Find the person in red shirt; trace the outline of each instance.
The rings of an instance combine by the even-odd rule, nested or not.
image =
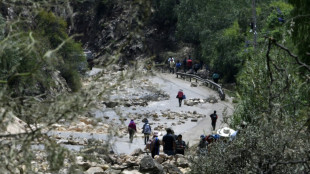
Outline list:
[[[182,89],[180,89],[176,97],[177,99],[178,97],[179,103],[179,107],[181,107],[182,101],[184,98],[184,94]]]
[[[190,57],[187,61],[187,69],[190,70],[192,69],[192,59]]]

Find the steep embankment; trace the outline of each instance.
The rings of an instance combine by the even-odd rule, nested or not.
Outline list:
[[[150,1],[121,1],[117,0],[113,1],[102,1],[96,0],[94,1],[81,3],[77,2],[72,2],[73,10],[75,14],[73,18],[73,24],[70,30],[71,34],[76,33],[83,34],[83,36],[78,38],[83,43],[84,47],[90,49],[96,53],[95,57],[96,57],[95,63],[101,65],[105,65],[113,61],[116,63],[126,64],[133,60],[149,58],[158,58],[159,54],[164,50],[171,48],[175,45],[170,36],[175,32],[168,29],[164,29],[170,32],[163,31],[155,24],[152,21],[154,10]]]

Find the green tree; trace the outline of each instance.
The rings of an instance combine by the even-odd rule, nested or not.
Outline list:
[[[287,21],[291,23],[292,27],[292,36],[294,43],[298,49],[298,55],[300,56],[301,60],[308,64],[309,66],[310,62],[310,57],[309,59],[310,51],[310,26],[308,22],[310,18],[310,1],[304,0],[289,0],[289,1],[294,7],[292,14],[293,18]]]
[[[4,173],[34,173],[38,172],[31,162],[37,160],[36,155],[37,151],[32,144],[38,144],[44,147],[43,154],[43,161],[49,162],[48,172],[57,172],[63,167],[65,157],[73,162],[67,167],[70,174],[78,169],[74,163],[74,159],[69,152],[55,143],[55,140],[47,136],[45,133],[51,130],[51,125],[62,119],[72,120],[77,114],[81,114],[90,103],[88,96],[83,93],[70,94],[66,93],[51,95],[53,88],[57,88],[53,78],[52,74],[56,73],[58,68],[66,63],[73,64],[70,68],[71,72],[76,72],[76,65],[84,59],[81,49],[81,45],[74,42],[65,32],[66,31],[65,22],[51,13],[43,12],[42,9],[49,10],[49,7],[53,6],[53,1],[42,1],[38,2],[30,0],[21,2],[1,1],[1,14],[3,9],[12,9],[16,13],[5,19],[0,15],[0,90],[0,127],[1,133],[0,137],[1,141],[0,146],[0,170]],[[12,133],[7,133],[7,127],[17,123],[24,123],[20,132]],[[67,3],[59,3],[57,7],[65,9]],[[39,15],[45,16],[39,20],[32,20]],[[23,10],[28,11],[27,15],[20,15]],[[75,79],[79,82],[79,75]],[[76,55],[80,56],[75,59]],[[18,118],[23,121],[18,121]]]
[[[155,23],[160,27],[158,28],[162,28],[174,26],[177,20],[175,9],[177,5],[177,1],[175,0],[153,0],[152,3],[152,7],[153,7],[155,12],[154,13],[151,19]]]
[[[260,24],[256,51],[249,51],[246,56],[237,77],[239,103],[233,116],[227,124],[234,128],[239,130],[237,137],[234,141],[222,140],[209,145],[210,151],[208,156],[199,158],[193,161],[194,166],[192,173],[306,173],[310,172],[309,166],[310,162],[308,153],[310,148],[309,143],[309,96],[309,81],[307,78],[310,72],[310,66],[303,63],[290,51],[295,49],[292,47],[291,38],[285,33],[291,27],[279,22],[279,9],[282,13],[282,16],[285,20],[290,18],[291,6],[283,1],[275,1],[271,3],[259,4],[258,17],[258,23],[264,22],[264,25]],[[229,33],[236,33],[232,29],[237,27],[229,27],[231,28],[223,30]],[[228,48],[237,49],[236,53],[243,54],[238,47],[229,46]],[[304,74],[299,73],[301,69],[306,69]],[[284,43],[290,46],[288,48],[283,45],[279,43]],[[226,38],[224,33],[222,38]],[[244,126],[243,122],[248,123]]]

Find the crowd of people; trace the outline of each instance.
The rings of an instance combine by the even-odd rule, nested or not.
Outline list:
[[[146,147],[145,149],[151,152],[153,159],[155,155],[159,155],[161,145],[163,148],[163,152],[169,156],[179,154],[185,155],[185,151],[188,147],[183,139],[181,134],[175,135],[173,130],[170,128],[166,128],[166,133],[160,141],[159,136],[159,132],[153,131],[147,119],[143,119],[144,124],[142,128],[142,132],[144,135],[144,143]],[[219,129],[217,133],[215,133],[216,128],[216,124],[218,116],[215,110],[210,116],[213,133],[206,136],[201,134],[198,149],[199,147],[198,154],[206,154],[207,152],[208,146],[214,142],[218,141],[222,137],[228,137],[225,135],[229,135],[229,137],[236,137],[237,131],[232,131],[227,134],[227,130],[223,128],[224,132],[221,132],[222,129]],[[168,58],[168,64],[169,72],[173,74],[182,70],[182,67],[184,72],[191,71],[197,72],[198,70],[203,68],[203,61],[193,63],[192,59],[189,55],[189,58],[184,58],[181,64],[180,60],[175,61],[175,58],[171,57]],[[132,143],[134,135],[137,130],[134,120],[131,120],[128,126],[129,138],[130,142]],[[181,88],[177,93],[176,98],[178,99],[179,107],[183,106],[182,105],[182,101],[186,98],[185,94]],[[219,74],[214,73],[212,77],[217,84],[219,78]],[[208,69],[207,65],[206,67],[207,71]]]
[[[167,62],[167,66],[169,70],[170,73],[174,74],[176,72],[180,72],[183,68],[183,72],[186,73],[197,74],[197,73],[199,69],[203,69],[204,65],[203,61],[202,60],[198,61],[193,61],[193,60],[190,55],[188,58],[184,58],[182,62],[179,60],[175,60],[175,58],[173,57],[169,57]],[[219,78],[220,80],[220,75],[216,72],[215,71],[212,75],[212,78],[215,83],[218,83]],[[206,64],[205,67],[206,71],[209,71],[209,68]]]
[[[155,155],[159,155],[161,144],[163,147],[163,152],[169,156],[171,155],[180,154],[184,155],[185,153],[185,149],[188,147],[182,139],[182,135],[181,134],[177,135],[175,135],[173,130],[170,128],[166,128],[166,133],[161,140],[158,138],[159,134],[157,131],[152,132],[152,130],[150,124],[149,125],[147,118],[142,128],[142,132],[144,135],[144,143],[146,146],[146,150],[150,151],[153,159]],[[133,137],[136,131],[136,125],[134,121],[135,120],[131,120],[128,126],[129,138],[129,139],[132,144]],[[152,133],[153,137],[149,139],[149,137]]]
[[[181,134],[175,135],[174,131],[170,128],[166,128],[166,133],[160,141],[159,136],[159,132],[156,131],[152,132],[152,128],[147,119],[144,119],[144,124],[142,128],[142,132],[144,135],[144,143],[146,147],[145,149],[150,152],[153,158],[160,153],[160,147],[163,146],[163,152],[169,156],[179,154],[185,155],[185,152],[188,147],[183,139]],[[205,155],[210,149],[207,147],[211,144],[221,139],[221,140],[225,141],[229,140],[230,141],[234,140],[238,132],[226,127],[219,129],[215,133],[216,123],[218,116],[215,110],[210,116],[212,129],[212,134],[206,135],[201,135],[200,140],[198,145],[198,149],[197,153],[200,155]],[[133,137],[137,129],[134,120],[131,120],[128,126],[128,129],[130,142],[132,142]]]
[[[196,61],[194,62],[192,58],[189,55],[189,58],[184,58],[182,62],[179,60],[176,61],[174,57],[169,57],[167,62],[167,66],[169,70],[170,73],[174,74],[174,72],[178,72],[182,70],[183,69],[184,74],[185,72],[190,71],[194,73],[197,73],[198,70],[203,68],[203,61]]]

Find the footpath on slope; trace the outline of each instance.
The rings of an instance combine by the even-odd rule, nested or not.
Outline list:
[[[217,92],[205,86],[191,87],[191,82],[183,80],[184,79],[176,78],[176,74],[159,74],[153,79],[160,82],[160,79],[165,82],[162,87],[170,96],[169,104],[168,105],[172,111],[187,112],[192,112],[196,111],[197,113],[204,114],[206,117],[198,121],[196,125],[195,125],[189,129],[185,130],[179,129],[178,127],[172,128],[176,130],[176,134],[181,133],[183,136],[183,138],[187,143],[188,141],[190,146],[199,142],[199,138],[201,134],[208,134],[212,133],[211,119],[210,119],[209,115],[213,113],[214,110],[216,110],[219,116],[219,118],[217,122],[216,129],[221,128],[225,126],[222,122],[223,120],[223,116],[222,112],[226,109],[227,116],[232,115],[233,111],[233,106],[230,98],[228,95],[226,101],[222,101],[220,100]],[[183,89],[183,91],[186,95],[187,99],[196,98],[205,99],[211,96],[218,98],[218,103],[205,103],[192,106],[188,106],[184,105],[182,107],[178,107],[178,103],[175,97],[179,89]]]

